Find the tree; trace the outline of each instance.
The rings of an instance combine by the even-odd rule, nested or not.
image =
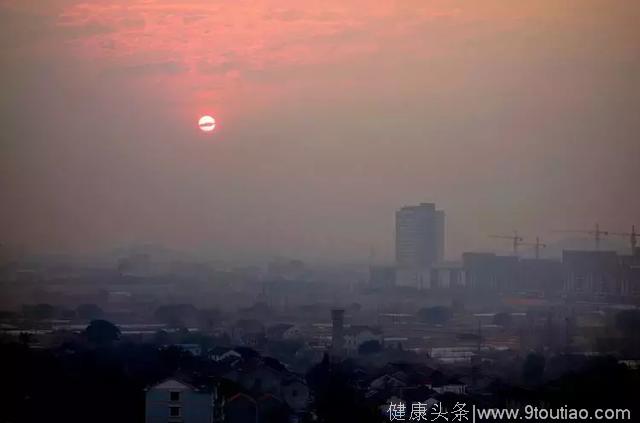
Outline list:
[[[358,353],[361,355],[368,355],[377,353],[381,351],[382,347],[379,341],[375,340],[370,340],[361,344],[358,348]]]
[[[545,366],[546,361],[544,356],[539,354],[531,353],[526,357],[523,367],[523,379],[525,383],[530,384],[536,384],[541,382],[543,377]]]
[[[303,342],[299,340],[284,340],[280,341],[272,341],[268,343],[268,349],[269,353],[273,355],[277,358],[281,358],[283,361],[293,361],[297,352],[304,346]]]
[[[314,393],[314,401],[313,406],[317,415],[317,423],[329,423],[366,422],[376,423],[386,421],[377,408],[366,400],[362,394],[354,388],[355,384],[354,368],[346,361],[340,364],[332,363],[326,353],[321,363],[312,367],[307,374],[307,382]]]
[[[640,335],[640,311],[636,310],[625,310],[618,313],[615,318],[615,322],[616,328],[622,332],[625,336],[632,337],[636,337]]]
[[[31,343],[33,339],[33,335],[31,333],[25,332],[20,332],[19,337],[18,335],[19,343],[24,346],[28,347]]]
[[[164,345],[170,343],[171,338],[170,337],[169,333],[164,330],[160,330],[155,333],[153,338],[153,342],[158,345]]]
[[[79,318],[87,320],[93,320],[102,318],[104,314],[103,310],[95,304],[82,304],[76,308],[76,313]]]
[[[110,344],[119,339],[121,333],[119,328],[111,322],[104,320],[92,320],[85,330],[85,335],[90,342],[99,346],[105,346]]]
[[[449,308],[442,306],[431,307],[423,308],[418,311],[418,319],[424,323],[433,324],[444,324],[449,320],[451,316],[451,312]]]

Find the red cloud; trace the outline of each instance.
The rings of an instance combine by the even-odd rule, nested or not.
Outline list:
[[[244,1],[222,2],[198,1],[138,1],[103,1],[71,5],[62,9],[58,16],[57,25],[61,28],[84,28],[91,25],[98,25],[110,30],[68,40],[77,55],[95,60],[104,60],[107,66],[117,68],[121,67],[152,71],[162,69],[153,63],[177,63],[188,72],[165,72],[163,77],[175,79],[173,83],[204,97],[203,91],[215,97],[241,84],[249,84],[244,75],[291,67],[320,65],[352,60],[376,52],[382,43],[397,41],[396,48],[408,48],[411,33],[423,23],[436,19],[449,18],[460,14],[456,9],[421,6],[421,1],[412,6],[398,7],[395,2],[345,1],[326,1],[314,4],[296,1]]]

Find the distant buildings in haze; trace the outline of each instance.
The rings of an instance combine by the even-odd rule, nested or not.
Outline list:
[[[444,259],[445,234],[445,212],[437,209],[434,203],[422,203],[416,206],[406,206],[397,211],[395,217],[395,226],[396,232],[395,247],[396,269],[396,284],[402,286],[409,286],[423,288],[429,279],[430,271],[434,264]]]
[[[374,289],[389,289],[393,287],[424,289],[452,289],[473,290],[479,292],[516,292],[545,295],[557,295],[561,293],[573,296],[602,296],[621,297],[640,296],[640,251],[635,248],[635,226],[630,234],[634,252],[630,255],[621,255],[613,251],[580,251],[564,250],[562,260],[521,258],[515,255],[502,256],[492,253],[464,252],[461,261],[449,262],[444,261],[445,232],[445,212],[437,209],[434,203],[422,203],[415,206],[405,206],[395,212],[395,265],[371,265],[369,271],[370,286]]]

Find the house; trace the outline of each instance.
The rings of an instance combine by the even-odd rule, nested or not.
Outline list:
[[[431,389],[440,394],[449,393],[461,395],[465,395],[467,386],[461,381],[457,378],[454,377],[435,382],[432,384]]]
[[[385,401],[388,397],[395,396],[405,399],[406,401],[421,402],[436,395],[467,395],[467,384],[459,379],[445,375],[441,371],[428,366],[414,363],[397,362],[387,364],[377,376],[368,383],[367,397]]]
[[[262,357],[243,361],[240,365],[238,365],[225,375],[225,377],[241,386],[245,391],[257,394],[270,394],[284,401],[286,405],[296,412],[304,412],[310,401],[310,393],[307,385],[303,378],[291,372],[283,365],[275,359],[267,357]]]
[[[371,341],[376,341],[382,344],[383,340],[382,332],[379,329],[366,326],[358,326],[354,325],[349,327],[344,330],[344,347],[347,355],[356,355],[360,346],[366,342]]]
[[[234,342],[251,346],[255,346],[258,345],[266,339],[266,331],[264,326],[258,319],[240,319],[234,325],[231,332],[231,336]]]
[[[234,381],[241,385],[246,390],[261,392],[266,393],[279,394],[282,381],[282,373],[278,370],[260,363],[251,363],[231,372],[226,375],[229,379]]]
[[[266,333],[267,338],[272,341],[283,341],[298,340],[303,337],[301,326],[285,323],[279,323],[271,326],[267,328]]]
[[[408,403],[415,403],[417,402],[426,403],[433,400],[433,398],[436,393],[435,391],[425,386],[421,386],[417,387],[412,387],[404,389],[401,394],[402,398]]]
[[[402,388],[407,387],[431,386],[433,380],[442,374],[438,371],[433,369],[428,366],[412,363],[398,362],[388,363],[377,376],[369,383],[369,387],[375,389],[386,387]]]
[[[258,406],[258,415],[260,423],[285,422],[289,421],[291,414],[285,403],[274,395],[266,394],[258,398],[257,402]]]
[[[287,323],[279,323],[266,328],[266,336],[268,340],[273,341],[279,341],[284,339],[284,333],[291,328],[295,326]]]
[[[221,347],[215,347],[209,351],[208,356],[213,361],[220,362],[225,361],[236,362],[240,360],[247,360],[255,358],[259,356],[258,352],[250,348],[246,347],[237,347],[233,348]]]
[[[219,362],[224,361],[228,359],[241,359],[242,357],[241,353],[238,352],[231,348],[221,347],[215,347],[209,351],[209,358],[213,361]]]
[[[282,339],[285,340],[298,340],[302,339],[303,335],[303,333],[301,327],[297,325],[293,325],[285,331],[282,335]]]
[[[176,378],[171,378],[147,388],[145,398],[145,423],[211,423],[213,420],[216,394],[214,389],[206,387],[197,387]]]
[[[437,393],[432,388],[433,381],[444,376],[438,371],[427,366],[413,363],[397,362],[395,363],[388,363],[377,376],[369,382],[368,387],[367,398],[371,398],[383,403],[392,397],[399,397],[406,401],[423,402]]]
[[[389,374],[385,374],[377,378],[372,381],[369,386],[370,389],[380,390],[397,389],[405,388],[407,385],[406,381],[399,377],[399,375]]]
[[[258,406],[256,401],[248,395],[243,393],[238,393],[227,400],[224,406],[224,422],[233,423],[258,423]]]
[[[200,345],[198,344],[170,344],[162,346],[162,349],[172,348],[176,348],[184,352],[190,353],[191,355],[196,356],[200,356],[202,353],[202,349]]]

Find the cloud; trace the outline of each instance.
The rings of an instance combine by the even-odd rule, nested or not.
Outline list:
[[[136,76],[142,76],[150,74],[156,74],[177,75],[186,72],[188,69],[185,64],[175,61],[168,61],[162,62],[145,63],[116,68],[116,71],[124,74],[128,74]]]
[[[197,70],[201,73],[206,75],[210,74],[215,75],[223,75],[232,70],[240,68],[240,64],[234,57],[233,53],[230,52],[216,57],[208,57],[204,58],[198,62]]]

